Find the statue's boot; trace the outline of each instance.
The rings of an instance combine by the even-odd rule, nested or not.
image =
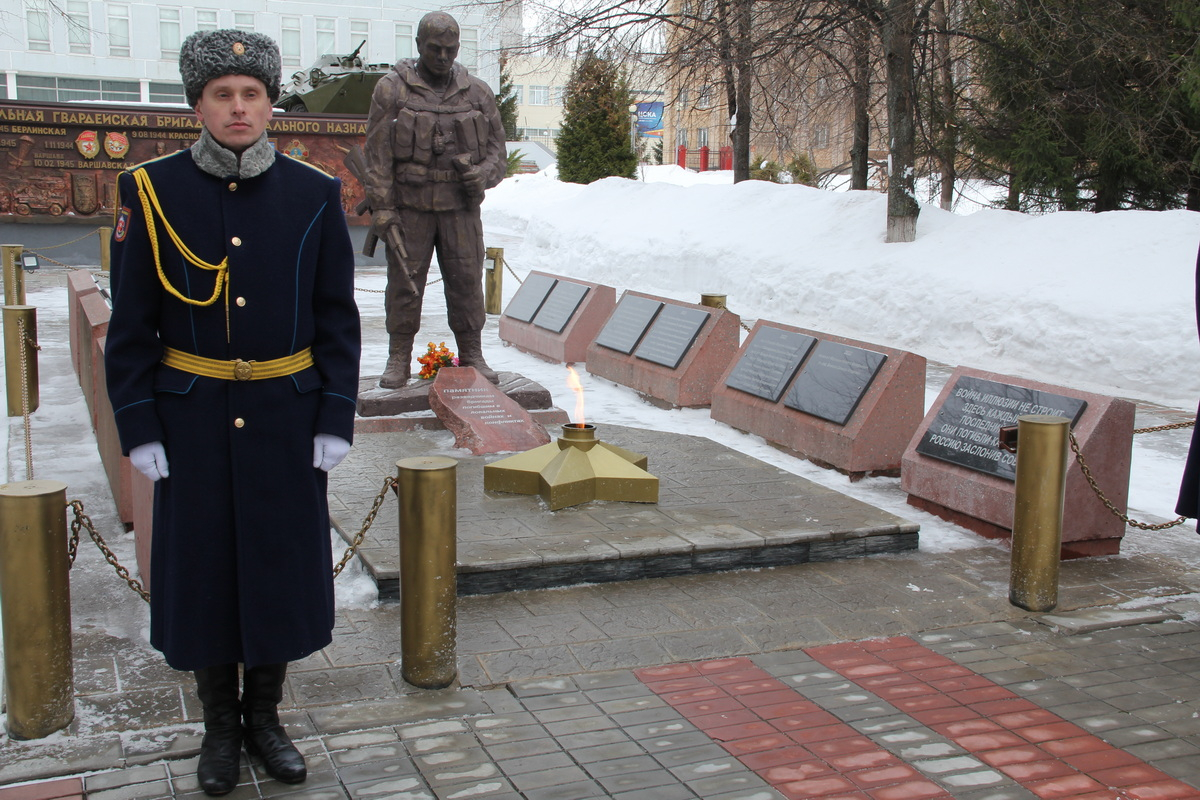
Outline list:
[[[411,359],[412,349],[415,333],[408,334],[391,334],[389,338],[389,355],[384,371],[379,380],[380,388],[395,389],[405,386],[411,376]]]
[[[499,384],[498,374],[486,363],[482,353],[481,338],[481,331],[468,331],[466,332],[457,332],[455,336],[458,348],[459,366],[467,366],[474,367],[485,379],[494,384]]]

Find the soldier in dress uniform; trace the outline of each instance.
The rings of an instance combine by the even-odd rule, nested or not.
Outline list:
[[[337,179],[275,151],[264,133],[280,90],[280,54],[271,38],[247,31],[219,30],[194,33],[181,47],[180,68],[186,93],[203,127],[195,145],[123,172],[119,178],[119,209],[112,242],[112,312],[105,353],[108,388],[123,449],[137,469],[156,482],[151,564],[151,641],[174,669],[194,671],[206,729],[197,772],[201,788],[210,795],[228,794],[238,783],[243,742],[274,778],[291,784],[306,780],[306,764],[279,723],[277,711],[288,663],[328,645],[334,622],[331,543],[326,492],[327,472],[347,454],[352,437],[360,351],[359,314],[354,300],[353,257]]]
[[[384,388],[399,388],[410,379],[412,345],[420,326],[422,302],[432,255],[436,248],[447,305],[449,326],[456,336],[460,366],[473,366],[494,383],[498,380],[481,353],[481,333],[485,320],[482,274],[484,251],[480,207],[486,189],[499,184],[506,172],[504,131],[493,92],[455,60],[459,50],[459,25],[449,14],[433,11],[420,20],[416,40],[420,58],[400,61],[376,84],[368,117],[365,150],[367,163],[366,192],[376,233],[387,243],[388,277],[384,311],[389,338],[389,357],[379,384]]]

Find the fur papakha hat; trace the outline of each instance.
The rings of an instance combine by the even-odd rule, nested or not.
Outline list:
[[[179,67],[188,104],[195,107],[208,81],[230,74],[244,75],[259,79],[265,86],[271,102],[278,100],[281,88],[281,60],[279,48],[273,39],[263,34],[230,29],[197,31],[186,38],[180,49]]]

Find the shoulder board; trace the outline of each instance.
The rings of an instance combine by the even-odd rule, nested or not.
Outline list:
[[[123,171],[131,173],[141,168],[154,163],[177,156],[187,150],[186,148],[169,153],[141,162],[140,163],[127,166]]]
[[[283,157],[294,163],[300,164],[328,178],[332,179],[336,176],[331,175],[322,169],[310,163],[293,157],[281,151],[276,151],[276,157]]]

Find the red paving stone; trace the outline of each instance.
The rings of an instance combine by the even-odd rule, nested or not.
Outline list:
[[[73,800],[84,798],[82,780],[75,778],[71,778],[17,786],[0,789],[0,800]]]
[[[883,699],[996,770],[1001,771],[1039,798],[1085,800],[1200,800],[1200,791],[1169,776],[1036,704],[903,636],[860,643],[842,643],[805,650],[818,663]],[[634,671],[648,687],[786,797],[828,800],[944,800],[953,794],[804,695],[742,657]]]

